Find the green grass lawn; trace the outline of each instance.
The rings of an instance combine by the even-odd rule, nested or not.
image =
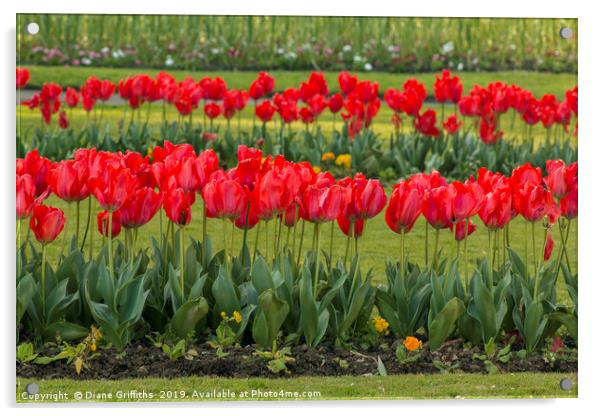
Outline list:
[[[553,94],[562,99],[565,91],[577,85],[577,74],[565,73],[544,73],[525,71],[500,71],[498,72],[461,72],[457,73],[462,79],[466,93],[475,83],[484,86],[493,81],[500,81],[521,86],[531,90],[538,97],[546,93]],[[109,79],[116,83],[121,79],[135,74],[146,73],[153,76],[160,71],[156,69],[134,68],[74,67],[29,65],[31,76],[29,88],[38,88],[45,82],[56,82],[63,86],[80,87],[88,77],[93,75],[101,79]],[[189,71],[164,69],[179,80],[186,76],[190,76],[197,80],[207,76],[213,77],[220,76],[225,80],[230,88],[247,89],[258,73],[254,71]],[[360,79],[368,79],[379,82],[381,93],[391,87],[400,89],[404,81],[413,77],[424,83],[431,95],[435,77],[434,73],[402,73],[373,72],[360,74]],[[278,70],[269,72],[276,78],[276,90],[281,91],[289,87],[296,87],[303,81],[307,80],[310,71],[283,71]],[[337,79],[339,72],[326,71],[325,76],[331,89],[338,90],[338,84]]]
[[[34,382],[39,385],[39,394],[65,393],[57,402],[95,401],[99,402],[168,401],[229,401],[288,400],[393,400],[416,399],[463,399],[486,398],[576,398],[578,393],[577,374],[537,373],[517,373],[496,375],[462,374],[377,376],[367,377],[304,377],[281,379],[252,378],[248,379],[233,379],[214,377],[192,377],[172,379],[135,379],[114,381],[100,380],[84,381],[63,379],[47,380],[17,379],[17,403],[55,402],[51,399],[31,400],[25,392],[26,385]],[[134,391],[147,393],[147,399],[123,398],[125,394]],[[564,377],[573,381],[573,388],[566,392],[558,386]],[[81,394],[82,399],[75,399],[76,392]]]

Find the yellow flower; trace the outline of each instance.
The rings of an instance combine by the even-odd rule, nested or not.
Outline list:
[[[93,352],[96,351],[97,347],[96,343],[92,343],[90,346],[90,350]]]
[[[386,335],[390,334],[389,333],[389,323],[383,318],[379,316],[373,318],[373,325],[377,332]]]
[[[321,172],[321,168],[318,166],[313,166],[313,171],[317,174]]]
[[[150,145],[147,150],[147,156],[151,157],[153,153],[153,149]]]
[[[240,323],[242,321],[242,317],[239,311],[234,311],[232,317],[237,323]]]
[[[422,341],[418,340],[417,338],[412,336],[407,336],[403,342],[404,347],[409,351],[414,351],[422,348]]]
[[[339,166],[342,166],[348,169],[351,167],[351,155],[349,154],[342,154],[336,157],[335,164]]]
[[[93,324],[91,327],[91,333],[92,337],[96,340],[100,340],[102,337],[102,335],[99,329],[97,329]]]
[[[321,160],[323,161],[327,161],[334,160],[335,158],[335,156],[333,152],[327,152],[323,154]]]
[[[227,317],[227,315],[225,311],[222,311],[220,314],[220,315],[222,319],[226,319]]]

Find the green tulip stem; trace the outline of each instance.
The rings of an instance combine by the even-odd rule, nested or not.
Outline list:
[[[265,258],[267,262],[268,258],[269,248],[269,220],[265,222],[265,235],[266,251],[264,254],[264,258]]]
[[[91,214],[91,210],[92,196],[88,197],[88,209],[87,216],[86,225],[80,247],[80,251],[84,251],[85,244],[89,230],[90,224]]]
[[[80,244],[79,243],[79,239],[80,223],[80,201],[77,201],[76,204],[76,245]]]
[[[427,268],[429,263],[429,255],[428,251],[429,244],[428,246],[429,234],[429,225],[428,221],[425,221],[425,239],[424,250],[425,264],[425,268]]]
[[[332,267],[333,246],[334,238],[334,227],[335,221],[331,221],[330,237],[329,256],[329,260]]]
[[[207,236],[207,219],[205,203],[203,200],[202,204],[203,222],[202,228],[203,244],[205,244]]]
[[[567,222],[566,236],[565,241],[565,247],[564,249],[565,259],[569,273],[573,274],[572,273],[571,267],[568,254],[568,242],[570,234],[570,229],[572,221],[570,218]],[[575,255],[575,261],[579,260],[578,259],[577,251],[578,241],[577,237],[578,227],[575,227],[575,248],[576,246]]]
[[[21,227],[22,219],[17,219],[17,253],[20,249],[21,245]]]
[[[164,238],[163,231],[163,211],[161,208],[159,211],[159,219],[160,233],[160,237],[163,241]]]
[[[532,247],[533,258],[534,270],[534,275],[537,280],[538,268],[539,268],[537,255],[536,252],[536,247],[535,226],[535,222],[531,222],[531,227]]]
[[[227,227],[226,218],[222,218],[222,231],[223,243],[224,257],[224,261],[227,265],[228,256],[227,241]]]
[[[440,229],[436,227],[435,236],[434,252],[433,259],[433,268],[437,270],[438,265],[439,249],[439,239]]]
[[[46,266],[45,268],[46,262],[46,244],[43,244],[42,247],[41,273],[41,294],[42,308],[42,312],[45,313],[45,301],[46,293],[45,284]]]
[[[184,265],[185,251],[185,227],[181,225],[180,230],[180,268],[179,272],[180,282],[180,287],[182,292],[183,298],[184,296],[185,285],[184,287],[185,277],[185,269]]]
[[[463,242],[464,271],[465,283],[465,287],[468,293],[469,285],[468,264],[467,244],[468,232],[469,223],[466,219],[465,226],[465,236]]]
[[[314,298],[318,297],[317,296],[317,289],[319,273],[320,259],[319,260],[320,254],[320,224],[318,221],[314,226],[314,232],[316,236],[316,245],[315,258],[314,283],[313,287],[314,289]]]
[[[282,215],[279,220],[278,218],[277,220],[277,224],[278,228],[277,237],[276,252],[275,250],[274,257],[276,257],[280,253],[281,245],[281,238],[283,221],[284,217]]]
[[[303,250],[303,246],[305,229],[305,221],[303,220],[301,224],[301,233],[299,243],[299,247],[296,264],[297,264],[297,267],[300,263],[300,260],[301,254]]]
[[[298,215],[298,205],[296,205],[295,210],[294,222],[293,231],[292,253],[293,257],[295,255],[296,251],[296,237],[297,233]]]
[[[109,210],[108,215],[108,225],[107,229],[108,247],[109,269],[110,276],[111,275],[114,279],[113,251],[112,250],[112,217],[113,212]]]
[[[262,223],[262,221],[259,221],[257,224],[256,232],[255,237],[253,255],[253,263],[255,262],[256,256],[258,249],[258,245],[260,232],[260,228]]]
[[[403,228],[400,231],[400,261],[401,279],[405,278],[405,232]]]
[[[243,239],[241,252],[245,252],[244,251],[247,245],[248,227],[248,223],[250,208],[250,201],[247,205],[247,209],[245,217],[245,222],[243,234]],[[233,225],[234,227],[234,222]]]
[[[350,248],[351,236],[353,233],[354,227],[354,223],[352,220],[350,223],[349,233],[347,236],[346,246],[345,253],[344,263],[346,266],[347,262]]]

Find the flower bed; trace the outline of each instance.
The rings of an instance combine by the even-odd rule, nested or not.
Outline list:
[[[239,145],[236,167],[223,171],[213,149],[197,153],[191,145],[166,143],[153,149],[152,158],[134,152],[114,153],[79,148],[72,159],[53,163],[33,151],[17,161],[17,330],[21,341],[17,355],[23,369],[63,360],[79,374],[93,368],[102,351],[118,350],[117,359],[135,343],[147,338],[171,360],[186,359],[193,345],[206,342],[218,359],[252,346],[254,360],[259,358],[272,373],[288,373],[297,359],[291,349],[302,345],[308,350],[326,347],[374,354],[386,342],[400,365],[427,360],[417,353],[423,346],[434,353],[454,338],[477,348],[471,357],[490,371],[510,361],[509,351],[514,347],[520,360],[559,350],[557,334],[567,334],[577,341],[577,273],[572,269],[566,245],[577,211],[577,162],[569,165],[556,159],[546,162],[546,172],[527,164],[514,168],[510,177],[483,169],[465,181],[448,182],[439,172],[415,174],[395,185],[389,198],[381,181],[360,175],[336,179],[328,172],[317,173],[308,162],[290,162],[281,155],[264,157],[261,150]],[[374,285],[372,272],[363,270],[358,242],[371,219],[383,211],[392,236],[385,284]],[[76,229],[65,257],[47,259],[48,248],[64,229],[65,217],[62,210],[42,204],[50,193],[77,206]],[[490,234],[488,256],[469,264],[465,250],[477,216]],[[404,240],[420,215],[428,221],[423,259],[408,258]],[[518,214],[530,224],[524,242],[510,241],[507,228]],[[137,241],[138,230],[158,214],[161,220],[160,232],[149,242]],[[335,223],[347,237],[344,257],[334,259],[332,248]],[[457,242],[455,258],[441,258],[441,234],[451,232]],[[566,283],[571,304],[558,300],[557,279]],[[22,240],[21,224],[26,220],[37,244]],[[207,235],[207,221],[219,221],[223,227],[220,235]],[[200,236],[188,232],[193,217],[204,224]],[[301,242],[312,234],[312,249],[304,253]],[[211,238],[222,240],[224,249],[214,253]],[[552,241],[551,227],[559,227],[560,243]],[[45,342],[54,345],[54,356],[39,347]],[[242,246],[234,247],[234,233],[242,233]],[[80,203],[87,203],[87,214],[80,215]],[[382,374],[382,366],[377,353],[376,367]],[[102,211],[92,210],[93,198]],[[100,233],[101,245],[94,239]]]
[[[189,77],[179,82],[167,73],[160,73],[155,79],[143,74],[121,80],[118,85],[91,76],[79,90],[67,88],[64,94],[59,84],[48,83],[24,105],[41,113],[41,126],[28,138],[20,128],[17,143],[18,156],[24,156],[27,150],[37,149],[42,155],[57,160],[71,157],[77,147],[93,147],[110,152],[132,150],[145,154],[164,141],[191,144],[197,153],[207,149],[215,149],[223,166],[232,167],[237,163],[235,156],[239,144],[261,148],[265,154],[283,155],[290,161],[309,161],[312,165],[344,175],[360,172],[386,180],[434,169],[451,178],[464,179],[481,166],[509,175],[514,167],[528,162],[543,168],[547,160],[560,159],[570,163],[577,160],[576,134],[577,130],[577,87],[567,90],[563,101],[548,93],[537,99],[529,90],[495,81],[485,87],[475,85],[466,95],[460,78],[444,70],[433,85],[433,95],[441,107],[438,113],[428,106],[426,86],[414,79],[407,80],[401,89],[389,89],[381,95],[392,115],[388,140],[379,137],[372,128],[374,120],[381,110],[381,96],[378,83],[361,79],[347,72],[341,72],[338,79],[339,92],[332,91],[322,73],[315,72],[297,88],[287,88],[273,95],[275,79],[266,72],[260,72],[247,90],[229,89],[221,78],[204,78],[198,82]],[[117,92],[128,106],[117,126],[117,134],[103,116],[106,103]],[[80,107],[86,112],[86,123],[80,131],[70,128],[73,110]],[[154,131],[148,119],[153,107],[161,107],[161,124]],[[253,108],[252,126],[241,127],[241,115],[247,107]],[[26,86],[29,71],[20,68],[17,78],[18,89]],[[536,144],[533,128],[543,130],[545,139]],[[333,122],[330,134],[326,132],[325,119]],[[194,117],[202,109],[202,122],[195,122]],[[58,118],[58,129],[53,121]]]

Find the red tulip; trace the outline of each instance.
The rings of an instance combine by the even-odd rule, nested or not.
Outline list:
[[[524,187],[525,185],[530,184],[540,185],[542,182],[542,177],[541,168],[537,168],[533,167],[530,163],[526,163],[526,164],[514,169],[510,178],[513,189],[519,189]]]
[[[186,192],[182,189],[177,187],[173,187],[166,191],[163,197],[163,207],[168,218],[174,223],[181,226],[184,226],[189,224],[191,220],[191,207],[195,200],[195,193],[191,192]]]
[[[273,170],[270,170],[257,181],[253,190],[253,194],[257,209],[257,214],[261,220],[269,220],[275,216],[279,215],[285,211],[291,204],[296,195],[289,191],[288,185],[283,175],[279,174]]]
[[[463,241],[466,237],[471,235],[476,229],[476,225],[472,223],[472,221],[466,220],[466,221],[459,222],[453,225],[454,229],[454,237],[456,241]],[[467,221],[468,221],[468,228],[467,225]],[[468,233],[465,232],[468,231]]]
[[[264,123],[271,121],[276,110],[276,109],[269,100],[266,100],[261,103],[255,106],[255,112],[256,116],[260,118]]]
[[[236,181],[231,179],[224,178],[210,181],[203,189],[202,193],[205,203],[207,216],[210,218],[225,218],[236,219],[243,213],[247,204],[247,196],[242,186]]]
[[[456,134],[462,124],[460,121],[459,123],[455,114],[453,114],[444,122],[443,126],[446,132],[451,135]]]
[[[30,227],[39,243],[44,244],[50,243],[56,239],[63,229],[65,222],[65,217],[62,210],[50,206],[38,205],[33,208],[33,212],[30,221]]]
[[[270,76],[267,72],[259,72],[257,78],[251,84],[249,88],[249,93],[250,97],[256,100],[272,93],[274,89],[275,82],[274,78]]]
[[[342,231],[345,236],[357,238],[362,236],[364,229],[365,221],[360,219],[353,222],[354,226],[352,231],[351,227],[351,223],[348,217],[344,215],[341,215],[337,218],[337,222],[341,231]]]
[[[544,180],[547,187],[557,198],[562,198],[567,194],[577,181],[577,172],[578,166],[576,161],[568,166],[561,160],[548,160],[546,163],[546,171],[548,172],[548,176]]]
[[[126,228],[135,228],[140,227],[149,222],[161,207],[162,203],[162,195],[154,192],[152,188],[148,187],[143,187],[135,190],[131,196],[119,210],[120,221],[122,226]]]
[[[87,164],[83,161],[77,160],[66,160],[57,163],[48,173],[47,182],[53,193],[63,200],[68,202],[81,201],[89,196],[87,184],[89,173]]]
[[[59,118],[58,123],[59,121],[59,127],[62,129],[67,129],[69,126],[69,121],[67,117],[67,115],[65,111],[61,111],[59,114]]]
[[[544,249],[544,261],[548,261],[550,258],[554,249],[554,241],[551,234],[550,230],[547,230],[546,235],[546,237]]]
[[[422,213],[431,226],[437,229],[447,228],[450,225],[452,217],[452,191],[450,191],[450,187],[444,186],[436,188],[426,191],[423,199],[422,208]]]
[[[307,188],[303,194],[303,207],[302,211],[305,219],[310,222],[317,223],[332,221],[336,219],[344,206],[345,191],[339,184],[321,188],[316,185],[312,185]]]
[[[509,188],[501,188],[485,194],[483,200],[482,204],[478,212],[479,216],[487,228],[494,229],[500,229],[506,226],[512,218],[512,195]]]
[[[568,219],[572,219],[577,217],[578,213],[578,186],[579,185],[575,184],[566,196],[560,200],[560,206],[561,212],[564,217]]]
[[[460,222],[465,220],[476,214],[479,209],[483,199],[483,192],[479,185],[475,182],[469,182],[465,184],[455,180],[449,187],[450,194],[451,216],[450,220],[453,222]]]
[[[121,168],[117,168],[107,163],[104,171],[97,176],[91,177],[87,183],[90,193],[94,195],[102,208],[110,211],[114,211],[120,208],[126,201],[130,193],[136,187],[136,180],[132,175],[129,170]]]
[[[304,107],[300,109],[299,114],[303,123],[306,124],[310,124],[314,122],[315,121],[315,117],[314,115],[309,108],[305,107]]]
[[[27,84],[30,78],[30,74],[28,69],[24,67],[17,67],[16,70],[16,88],[19,89],[24,88]]]
[[[48,186],[46,178],[47,178],[47,174],[53,165],[53,163],[48,159],[39,155],[38,150],[34,149],[26,154],[24,159],[17,159],[16,164],[16,174],[18,175],[29,174],[33,178],[36,189],[35,193],[36,197],[42,195],[46,190]]]
[[[358,82],[357,76],[352,76],[348,71],[344,71],[339,74],[338,79],[339,84],[341,91],[344,95],[348,95],[354,91]]]
[[[428,136],[437,137],[439,134],[439,130],[436,126],[436,114],[433,110],[429,109],[422,114],[418,115],[415,119],[414,124],[418,132]]]
[[[210,119],[214,119],[218,117],[221,113],[221,108],[218,104],[214,103],[206,103],[204,107],[204,112],[206,116]]]
[[[115,211],[111,213],[107,210],[97,213],[97,228],[99,233],[105,237],[109,236],[108,231],[109,233],[108,227],[109,215],[112,215],[111,224],[111,238],[116,238],[120,234],[121,228],[121,217],[119,211]]]
[[[516,209],[527,221],[534,222],[543,219],[546,215],[552,224],[560,214],[560,209],[556,204],[550,191],[546,190],[540,185],[527,184],[524,188],[515,190],[513,197],[513,202],[516,201]]]
[[[65,102],[68,106],[72,108],[77,106],[79,102],[80,98],[80,94],[73,88],[69,87],[66,89],[65,98]]]
[[[252,201],[248,200],[252,203],[248,203],[245,207],[244,210],[238,218],[234,222],[235,226],[240,229],[252,229],[259,221],[259,219],[255,205]]]
[[[40,204],[47,196],[47,192],[44,193],[36,198],[35,191],[35,184],[33,178],[28,174],[24,174],[22,175],[17,175],[16,180],[16,209],[17,219],[22,219],[30,217],[34,208],[34,207]]]
[[[390,229],[396,233],[406,233],[410,232],[421,212],[422,206],[422,194],[415,185],[408,181],[403,181],[394,186],[388,206],[385,215],[385,220]]]
[[[338,93],[334,93],[328,100],[328,106],[331,113],[335,114],[339,112],[342,109],[343,105],[343,97]]]

